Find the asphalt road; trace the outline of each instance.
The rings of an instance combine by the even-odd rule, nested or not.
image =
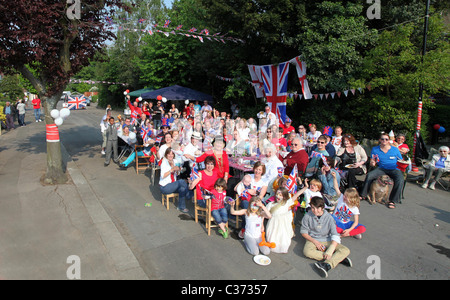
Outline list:
[[[253,257],[247,253],[242,242],[233,234],[226,240],[213,229],[211,236],[207,235],[203,223],[194,223],[192,202],[187,204],[190,210],[189,214],[180,214],[173,205],[168,212],[161,204],[161,196],[158,186],[150,186],[149,173],[137,174],[133,166],[122,172],[114,163],[104,168],[104,158],[101,154],[101,137],[99,124],[105,111],[93,105],[84,110],[73,111],[60,128],[61,140],[73,164],[83,176],[143,270],[149,279],[180,280],[316,280],[321,278],[313,266],[314,261],[304,257],[302,252],[304,241],[297,228],[288,254],[270,254],[271,265],[261,266],[253,262]],[[342,243],[350,249],[353,267],[349,268],[341,265],[329,272],[328,280],[371,279],[428,280],[449,279],[450,253],[449,234],[450,230],[449,193],[439,188],[434,191],[422,189],[415,182],[407,182],[404,201],[394,210],[381,205],[371,205],[362,201],[360,222],[368,228],[362,239],[344,238]],[[2,173],[14,171],[2,169]],[[112,116],[116,116],[121,112],[114,112]],[[33,123],[28,126],[39,126]],[[28,120],[32,119],[29,112]]]

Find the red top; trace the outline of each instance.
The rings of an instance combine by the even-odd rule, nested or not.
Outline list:
[[[31,101],[33,105],[34,110],[35,109],[39,109],[41,105],[41,100],[38,98],[36,98]]]
[[[211,201],[211,210],[215,210],[224,208],[224,200],[226,196],[226,191],[223,191],[220,193],[214,189],[211,191],[214,196]]]
[[[203,199],[201,193],[199,186],[200,188],[200,186],[207,190],[211,192],[213,192],[214,187],[215,183],[219,177],[216,170],[214,168],[212,176],[208,176],[205,172],[204,170],[200,171],[202,178],[197,184],[196,192],[197,194],[197,200],[199,200]]]
[[[214,157],[216,161],[216,165],[214,169],[215,170],[217,171],[219,178],[224,178],[225,173],[229,173],[229,165],[228,156],[225,150],[223,150],[222,155],[223,156],[219,159],[217,158],[212,150],[210,150],[205,152],[195,160],[198,163],[203,162],[207,156],[212,156]],[[231,178],[230,174],[228,177]]]
[[[290,175],[291,172],[295,165],[296,163],[298,169],[299,175],[303,175],[305,171],[309,161],[309,158],[307,152],[303,149],[302,149],[297,152],[291,151],[291,152],[287,154],[285,158],[279,156],[279,159],[282,161],[285,168],[284,173],[284,175]]]

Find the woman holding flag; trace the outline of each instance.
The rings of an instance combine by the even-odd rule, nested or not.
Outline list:
[[[189,182],[189,189],[192,190],[196,186],[197,203],[199,206],[206,207],[206,202],[203,198],[202,189],[210,192],[214,189],[214,185],[219,177],[217,170],[215,169],[216,165],[216,161],[214,156],[207,156],[204,161],[205,165],[205,169],[201,171],[198,170],[195,164],[194,165],[191,172],[191,176]]]

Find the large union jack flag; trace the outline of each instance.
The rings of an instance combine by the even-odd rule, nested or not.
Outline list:
[[[285,62],[278,65],[266,65],[261,68],[262,77],[264,85],[264,89],[268,104],[272,111],[283,124],[285,123],[286,115],[287,82],[288,80],[289,62]]]
[[[86,98],[82,95],[80,96],[70,97],[69,95],[68,100],[68,108],[71,110],[82,109],[86,108]]]

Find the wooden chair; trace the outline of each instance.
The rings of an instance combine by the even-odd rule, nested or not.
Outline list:
[[[198,223],[198,218],[199,216],[204,218],[205,220],[205,228],[209,237],[211,234],[211,228],[218,227],[219,227],[215,222],[215,221],[211,214],[211,199],[207,199],[206,202],[206,207],[202,207],[198,205],[196,189],[194,189],[194,210],[195,222]],[[227,221],[226,226],[227,230],[229,231],[228,225]]]
[[[155,162],[150,164],[151,174],[150,175],[150,181],[151,185],[155,185],[158,181],[159,182],[160,171],[160,167],[156,161],[156,157],[155,159]]]
[[[239,210],[240,208],[240,200],[239,195],[236,194],[235,209],[235,210]],[[239,229],[240,216],[236,215],[235,218],[235,228],[238,229]]]
[[[167,207],[166,208],[168,211],[170,207],[169,203],[171,198],[175,206],[175,202],[178,201],[179,197],[179,194],[177,193],[172,193],[170,194],[162,194],[162,204]]]
[[[135,145],[135,157],[136,169],[136,173],[139,174],[139,170],[144,170],[145,173],[145,171],[149,166],[149,156],[138,155],[138,152],[142,152],[142,151],[144,147],[143,145]]]

